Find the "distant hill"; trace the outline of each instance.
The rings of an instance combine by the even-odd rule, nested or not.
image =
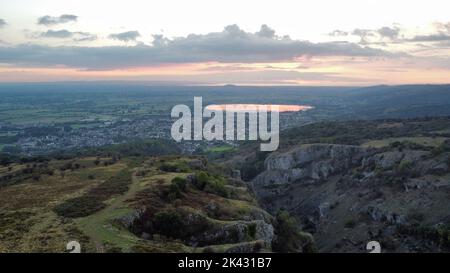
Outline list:
[[[352,102],[352,105],[359,114],[365,117],[408,117],[431,116],[441,116],[450,115],[450,85],[403,85],[401,86],[376,86],[350,90],[348,99]]]

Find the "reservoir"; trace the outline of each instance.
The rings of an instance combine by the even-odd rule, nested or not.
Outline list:
[[[206,107],[206,109],[213,110],[222,110],[222,111],[226,110],[238,112],[247,112],[256,111],[260,108],[266,108],[267,106],[268,111],[275,111],[275,109],[278,109],[278,112],[297,112],[310,110],[315,107],[304,105],[293,105],[271,104],[220,104],[218,105],[210,105]]]

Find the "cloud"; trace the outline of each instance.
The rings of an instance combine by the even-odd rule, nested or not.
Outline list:
[[[275,36],[275,30],[271,29],[271,28],[264,24],[263,26],[262,24],[260,31],[255,34],[260,37],[270,38],[274,38]]]
[[[363,44],[369,44],[369,38],[373,37],[375,36],[375,32],[373,30],[369,29],[361,29],[357,28],[359,29],[354,29],[351,34],[360,37],[360,43]]]
[[[153,45],[140,44],[128,47],[122,46],[89,47],[75,46],[60,46],[56,47],[27,44],[10,47],[0,47],[0,63],[16,64],[38,66],[50,66],[61,65],[83,69],[102,70],[135,67],[143,67],[167,63],[193,63],[208,62],[231,63],[250,63],[280,61],[294,61],[300,57],[323,56],[337,56],[394,57],[399,55],[380,50],[347,42],[330,42],[316,43],[300,40],[295,40],[285,36],[279,37],[267,27],[262,27],[260,31],[253,33],[243,31],[236,25],[226,26],[223,31],[204,34],[191,34],[185,37],[178,37],[171,39],[158,35],[154,35]],[[55,35],[67,36],[68,32],[63,31]]]
[[[73,33],[67,30],[63,29],[64,30],[49,30],[45,32],[44,32],[39,36],[46,38],[68,38],[72,37]]]
[[[212,66],[200,69],[198,71],[218,72],[229,71],[249,71],[256,70],[256,68],[252,67],[244,66],[233,64],[229,65],[213,66]]]
[[[128,31],[126,32],[118,33],[109,35],[109,38],[126,42],[132,41],[136,41],[137,38],[141,36],[139,32],[137,31]]]
[[[433,24],[435,29],[434,33],[425,35],[417,35],[407,41],[418,42],[443,42],[450,41],[450,22],[446,23],[436,22]]]
[[[37,24],[40,25],[50,26],[54,25],[63,24],[70,22],[76,22],[79,16],[67,14],[63,14],[63,15],[56,17],[50,16],[48,15],[38,18]]]
[[[349,32],[341,30],[335,30],[328,35],[333,36],[346,36],[351,35],[360,37],[360,44],[379,44],[383,42],[387,39],[391,41],[397,41],[399,37],[401,30],[398,26],[394,26],[390,27],[389,26],[385,26],[378,29],[363,29],[357,28]]]
[[[2,28],[6,26],[7,24],[5,20],[0,18],[0,28]]]
[[[382,37],[388,38],[391,40],[396,40],[398,37],[400,32],[400,28],[396,27],[383,27],[379,29],[378,28],[377,33]]]
[[[440,22],[436,22],[435,21],[434,26],[437,32],[442,33],[450,33],[450,22],[444,23]]]
[[[348,36],[349,34],[348,32],[340,30],[335,30],[333,31],[327,35],[335,37],[340,36]]]
[[[93,34],[85,32],[72,32],[65,29],[61,29],[63,30],[48,30],[45,32],[40,33],[39,37],[47,38],[66,39],[70,38],[75,41],[92,41],[97,39],[97,36]]]
[[[410,39],[408,39],[408,41],[415,42],[435,42],[450,41],[450,35],[444,34],[432,34],[428,35],[417,35]]]

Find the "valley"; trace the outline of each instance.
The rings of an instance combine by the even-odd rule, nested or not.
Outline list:
[[[113,90],[76,85],[69,88],[84,89],[62,96],[58,89],[62,85],[40,86],[48,92],[24,90],[14,94],[6,92],[0,104],[6,107],[1,119],[0,188],[0,252],[66,252],[66,243],[72,240],[79,241],[84,252],[366,252],[366,243],[372,240],[379,241],[384,252],[440,252],[449,250],[450,144],[450,109],[447,86],[384,86],[361,88],[274,88],[230,87],[200,88],[183,87],[169,88],[115,86]],[[275,152],[260,152],[258,141],[188,141],[178,143],[170,139],[170,109],[173,105],[186,102],[199,95],[204,96],[205,104],[250,103],[268,103],[306,105],[315,106],[307,111],[280,113],[280,147]],[[35,112],[34,119],[27,120],[17,112],[32,107]],[[23,99],[37,98],[33,104],[22,104]],[[125,95],[120,92],[121,88],[135,91]],[[374,96],[370,101],[360,99],[367,96]],[[79,117],[71,109],[83,112]],[[55,119],[46,119],[50,111]],[[415,90],[411,96],[405,89]],[[248,96],[242,97],[240,92],[248,92]]]

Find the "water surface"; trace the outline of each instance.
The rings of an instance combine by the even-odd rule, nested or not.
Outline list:
[[[238,112],[244,112],[257,111],[258,109],[265,108],[269,111],[288,112],[294,112],[305,111],[309,110],[313,108],[312,106],[304,105],[291,105],[269,104],[220,104],[218,105],[210,105],[206,107],[206,109],[213,110],[222,110],[222,111],[226,110]]]

